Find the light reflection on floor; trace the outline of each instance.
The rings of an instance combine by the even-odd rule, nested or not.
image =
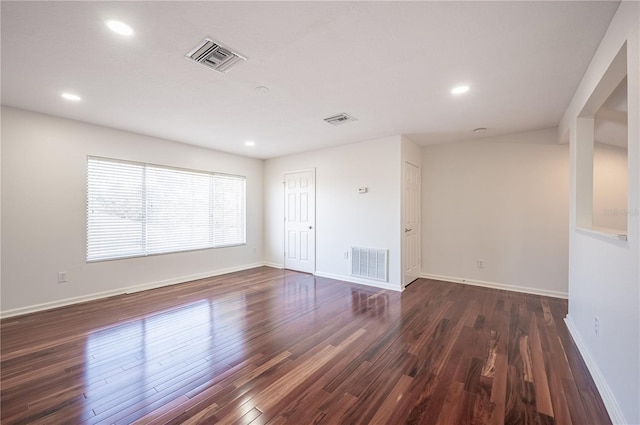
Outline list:
[[[383,318],[389,315],[389,295],[378,291],[354,289],[351,289],[351,294],[352,312],[356,315],[365,315],[376,318]]]
[[[85,394],[88,406],[97,416],[119,404],[109,394],[114,393],[120,398],[143,400],[168,389],[172,384],[191,379],[208,380],[220,371],[245,359],[244,340],[246,309],[245,297],[236,295],[232,297],[198,301],[173,309],[110,327],[90,334],[87,338],[85,348]],[[123,375],[122,370],[128,371]]]
[[[390,297],[385,291],[345,285],[331,291],[332,302],[320,302],[321,290],[326,280],[312,275],[294,274],[271,284],[246,287],[237,291],[223,293],[137,318],[95,331],[88,335],[85,346],[84,383],[84,412],[96,414],[95,421],[115,415],[125,417],[129,413],[117,411],[124,405],[133,411],[151,412],[158,404],[171,401],[175,389],[184,389],[185,383],[194,383],[193,388],[219,381],[224,372],[254,356],[287,349],[296,341],[305,345],[320,342],[308,339],[310,335],[320,339],[333,337],[321,331],[339,314],[349,313],[364,326],[372,319],[379,323],[393,321],[400,311],[400,305],[390,309]],[[251,341],[258,336],[261,352],[257,353]]]

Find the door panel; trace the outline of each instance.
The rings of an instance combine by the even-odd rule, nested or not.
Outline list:
[[[288,259],[294,259],[294,260],[298,257],[297,252],[298,245],[297,240],[297,236],[298,236],[297,232],[293,231],[288,231],[287,233],[288,235],[287,242],[288,240],[286,254]]]
[[[403,277],[402,275],[403,286],[407,285],[419,277],[420,271],[421,253],[421,220],[420,216],[421,208],[420,198],[421,186],[420,168],[406,161],[403,165],[403,197],[402,214],[403,218],[402,247]]]
[[[285,174],[285,259],[284,266],[288,269],[311,273],[315,272],[315,170]]]

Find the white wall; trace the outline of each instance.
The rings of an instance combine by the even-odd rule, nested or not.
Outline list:
[[[395,136],[267,160],[265,164],[264,184],[265,212],[264,225],[265,233],[265,260],[272,265],[283,266],[284,201],[283,176],[287,172],[316,168],[316,274],[350,281],[365,282],[350,276],[350,262],[342,257],[351,245],[375,248],[389,249],[389,282],[366,281],[370,284],[400,290],[400,136]],[[357,189],[364,186],[369,188],[368,194],[358,194]]]
[[[625,1],[621,3],[568,108],[564,115],[559,128],[559,135],[570,134],[571,182],[569,244],[569,311],[567,323],[594,378],[614,423],[640,424],[640,293],[640,65],[640,2]],[[627,44],[628,100],[628,208],[631,212],[627,218],[628,241],[619,241],[576,229],[576,194],[577,158],[576,119],[609,66],[626,40]],[[596,336],[594,330],[594,316],[600,319],[600,335]]]
[[[2,190],[2,174],[1,170],[2,158],[0,154],[0,318],[2,309],[1,305],[2,301],[2,260],[1,262],[2,254],[2,249],[1,251],[2,243],[2,202],[2,198],[1,194]],[[0,112],[0,130],[2,127],[2,115]],[[2,148],[1,137],[0,133],[0,153],[1,155]]]
[[[64,119],[8,108],[2,108],[2,201],[2,300],[1,309],[4,316],[125,291],[132,286],[138,289],[188,280],[262,264],[262,183],[263,161],[226,154],[174,142]],[[86,159],[88,155],[147,162],[165,165],[243,175],[247,177],[247,245],[243,246],[93,263],[85,263],[86,225]],[[59,270],[68,272],[68,283],[56,283]]]
[[[556,144],[556,129],[549,129],[498,137],[427,146],[423,148],[422,181],[422,242],[422,272],[424,277],[428,277],[562,297],[567,295],[568,231],[568,207],[569,181],[568,146]],[[485,268],[478,268],[477,259],[484,260]]]
[[[627,226],[627,199],[628,175],[627,168],[628,160],[627,149],[595,142],[593,154],[593,226],[602,228],[615,229],[621,232],[626,232]]]
[[[422,163],[422,148],[414,143],[410,140],[403,136],[401,136],[401,151],[402,161],[406,161],[411,163],[414,165],[421,167]]]

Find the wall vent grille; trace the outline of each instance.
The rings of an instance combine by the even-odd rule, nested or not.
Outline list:
[[[336,115],[323,119],[328,123],[334,125],[341,125],[345,123],[350,122],[357,121],[357,119],[345,113],[341,113],[341,114]]]
[[[246,58],[231,50],[208,38],[205,38],[199,45],[186,55],[187,58],[217,71],[223,73],[227,73],[236,63],[247,60]]]
[[[368,279],[383,281],[388,281],[388,250],[384,249],[377,249],[351,246],[351,275]]]

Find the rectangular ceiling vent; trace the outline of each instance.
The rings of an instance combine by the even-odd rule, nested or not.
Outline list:
[[[340,125],[349,122],[357,121],[357,119],[345,113],[342,113],[337,115],[329,117],[324,119],[327,123],[334,125]]]
[[[227,73],[236,63],[247,60],[246,58],[231,50],[220,45],[221,44],[206,37],[199,45],[186,55],[186,57],[192,60],[222,73]]]

